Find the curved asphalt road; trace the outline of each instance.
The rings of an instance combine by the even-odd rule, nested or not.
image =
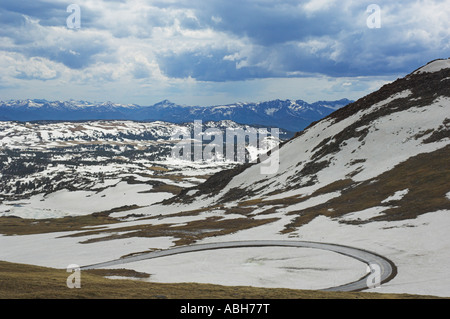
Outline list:
[[[312,248],[326,250],[334,252],[354,258],[366,264],[372,269],[376,269],[380,271],[379,276],[380,284],[387,282],[396,276],[397,270],[395,264],[387,258],[368,251],[347,246],[325,243],[301,241],[269,240],[252,240],[248,241],[240,241],[216,243],[197,244],[193,245],[178,247],[131,256],[111,261],[84,266],[79,269],[83,270],[92,269],[112,266],[149,259],[156,258],[185,253],[218,249],[253,247],[266,247],[270,246]],[[360,291],[369,288],[367,281],[369,274],[356,281],[339,286],[328,288],[322,290],[329,291]]]

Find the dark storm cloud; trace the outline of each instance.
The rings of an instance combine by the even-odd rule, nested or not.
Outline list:
[[[162,70],[167,76],[177,78],[185,78],[190,77],[202,81],[216,81],[218,82],[239,80],[251,78],[261,78],[270,76],[272,74],[263,68],[251,67],[237,68],[236,62],[224,59],[228,52],[220,50],[215,51],[201,52],[187,52],[180,54],[173,54],[160,56],[158,61]]]
[[[158,5],[165,8],[182,7],[193,10],[201,24],[236,37],[246,39],[251,45],[262,46],[265,50],[252,51],[251,59],[254,63],[251,70],[246,70],[246,66],[237,70],[234,63],[226,63],[220,60],[220,54],[209,60],[219,65],[222,70],[220,80],[232,80],[237,77],[280,76],[297,73],[312,73],[333,76],[366,76],[405,73],[432,59],[445,56],[445,50],[442,45],[432,48],[427,40],[418,37],[408,38],[411,29],[418,28],[427,31],[428,26],[425,19],[415,21],[416,15],[420,17],[422,8],[430,8],[435,2],[430,2],[421,6],[410,1],[402,1],[395,3],[380,1],[384,22],[381,29],[369,29],[365,22],[371,13],[366,11],[371,2],[365,1],[352,2],[348,1],[332,1],[317,10],[307,10],[308,1],[211,1],[182,1],[167,3],[159,2]],[[175,63],[174,58],[162,60],[164,70],[170,70],[169,76],[182,77],[188,73],[200,77],[212,80],[211,68],[216,72],[217,67],[206,68],[203,62],[192,63],[185,69],[180,61],[195,61],[194,54],[190,53],[184,57],[178,56]],[[324,42],[326,46],[317,48],[307,45],[315,41]],[[448,30],[446,35],[440,35],[442,44],[448,43]],[[169,65],[164,65],[165,61],[177,64],[179,71]],[[408,10],[413,4],[418,6],[413,15]],[[269,60],[273,63],[259,63]],[[438,5],[446,1],[436,1]],[[270,64],[271,68],[265,68]]]
[[[344,17],[337,14],[333,15],[332,8],[316,14],[310,17],[299,6],[302,1],[200,1],[180,1],[176,3],[168,3],[162,2],[156,3],[159,7],[164,8],[182,7],[195,10],[197,17],[202,25],[212,27],[217,30],[231,33],[239,37],[248,37],[255,43],[266,46],[273,45],[295,40],[301,40],[306,37],[330,34],[330,32],[339,32],[339,24]],[[220,22],[215,22],[212,17],[220,18]],[[330,20],[330,11],[333,17]]]

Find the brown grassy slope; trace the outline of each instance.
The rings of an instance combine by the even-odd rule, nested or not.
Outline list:
[[[312,299],[427,299],[436,297],[428,296],[401,294],[387,294],[358,292],[352,293],[344,293],[303,290],[245,287],[236,287],[207,284],[189,283],[172,284],[154,283],[132,280],[126,280],[108,279],[95,272],[87,271],[81,271],[81,288],[69,289],[66,284],[67,277],[72,274],[64,270],[0,261],[0,299],[141,299],[158,299],[162,298],[175,299]],[[121,272],[126,274],[125,270]]]
[[[450,168],[448,161],[450,154],[450,145],[436,151],[417,155],[399,164],[392,169],[370,180],[357,184],[353,187],[347,187],[347,183],[343,183],[342,195],[319,205],[302,210],[288,213],[297,216],[290,225],[286,225],[284,232],[289,232],[309,222],[317,216],[322,215],[332,218],[342,217],[346,214],[378,206],[390,207],[381,215],[368,220],[363,220],[359,223],[365,223],[373,221],[393,221],[413,219],[422,214],[441,210],[450,209],[450,200],[445,196],[450,190]],[[385,203],[381,202],[396,192],[407,188],[409,193],[400,200]]]

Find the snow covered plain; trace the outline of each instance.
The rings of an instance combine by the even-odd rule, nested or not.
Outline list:
[[[393,222],[375,222],[359,225],[352,225],[322,216],[288,234],[281,234],[280,230],[294,218],[285,214],[292,209],[280,209],[269,215],[256,215],[254,219],[276,217],[278,221],[223,236],[208,237],[196,243],[267,239],[301,240],[343,244],[372,251],[391,259],[398,266],[398,275],[391,281],[371,291],[382,292],[424,294],[450,297],[450,278],[447,267],[450,261],[450,243],[440,239],[448,237],[447,231],[450,225],[449,211],[431,212],[412,220]],[[367,272],[366,265],[353,259],[334,253],[318,250],[295,248],[268,247],[264,248],[231,249],[181,255],[127,264],[122,267],[151,274],[149,281],[160,282],[199,282],[229,285],[248,285],[262,287],[281,287],[301,289],[322,289],[357,280]],[[0,260],[60,268],[64,268],[71,264],[86,265],[116,259],[128,254],[173,247],[176,238],[168,236],[156,237],[132,237],[105,241],[83,242],[106,235],[86,235],[79,237],[67,237],[80,231],[16,236],[0,236]],[[121,193],[143,190],[143,185],[126,185],[122,183],[120,187],[133,186],[129,189],[122,189],[119,193],[101,197],[102,192],[97,194],[88,192],[81,194],[87,200],[91,194],[97,205],[89,206],[89,201],[77,200],[79,193],[57,192],[41,202],[38,195],[30,203],[43,210],[53,207],[52,212],[45,216],[56,216],[64,210],[72,215],[97,211],[119,206]],[[167,217],[160,219],[149,219],[129,218],[120,223],[100,227],[109,235],[117,233],[120,227],[137,225],[164,224],[175,226],[210,217],[237,218],[217,209],[196,215]],[[198,209],[208,205],[209,200],[199,201],[191,204],[164,206],[156,204],[126,212],[113,213],[111,217],[124,217],[130,213],[143,214],[147,217],[174,214],[187,210]],[[342,220],[357,220],[382,213],[383,208],[376,207],[365,211],[348,214]],[[302,203],[295,209],[312,207],[338,195],[331,193],[325,196],[318,196]],[[154,194],[136,194],[132,195],[134,203],[142,195],[151,195],[139,204],[148,205],[155,201]],[[29,209],[22,217],[35,217],[39,209]],[[398,200],[405,191],[400,190],[391,197]],[[194,174],[191,167],[188,174]],[[117,203],[112,200],[117,195]],[[70,203],[70,196],[75,196]]]
[[[329,243],[337,243],[369,250],[390,258],[398,268],[398,274],[393,280],[369,291],[378,292],[425,294],[449,297],[450,278],[448,274],[448,266],[450,259],[450,244],[440,238],[446,238],[450,224],[450,211],[441,211],[423,215],[414,220],[394,222],[374,222],[362,225],[350,225],[325,217],[319,217],[308,224],[299,228],[296,232],[282,235],[278,231],[286,222],[286,215],[279,213],[280,221],[227,235],[207,238],[197,243],[218,242],[240,240],[282,239],[289,240],[302,240]],[[149,281],[160,282],[194,282],[213,283],[225,285],[248,285],[260,287],[281,287],[301,289],[322,289],[357,280],[367,272],[366,265],[353,259],[334,253],[319,250],[296,248],[266,247],[268,248],[247,248],[219,250],[211,252],[199,252],[125,264],[121,267],[151,274]],[[158,237],[152,238],[136,237],[88,243],[80,243],[85,240],[97,236],[69,237],[69,232],[14,236],[0,236],[0,260],[60,268],[65,268],[70,264],[87,265],[116,259],[128,254],[156,249],[166,249],[173,246],[175,237]],[[175,223],[183,222],[183,218],[178,217]],[[115,226],[108,230],[113,234]],[[193,216],[184,218],[188,222]]]

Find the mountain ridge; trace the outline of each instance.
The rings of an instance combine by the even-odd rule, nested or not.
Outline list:
[[[12,100],[0,102],[0,120],[23,121],[55,120],[60,121],[95,120],[124,120],[147,121],[163,121],[175,123],[184,123],[196,120],[210,121],[231,120],[239,124],[261,125],[277,127],[292,131],[300,131],[311,123],[352,102],[351,100],[345,99],[333,101],[319,101],[310,104],[302,100],[282,100],[278,99],[269,101],[253,103],[237,103],[224,105],[202,106],[192,106],[180,105],[164,100],[149,106],[142,106],[135,104],[121,104],[110,102],[92,102],[80,100],[58,101],[48,101],[44,99],[28,99],[26,100]]]

